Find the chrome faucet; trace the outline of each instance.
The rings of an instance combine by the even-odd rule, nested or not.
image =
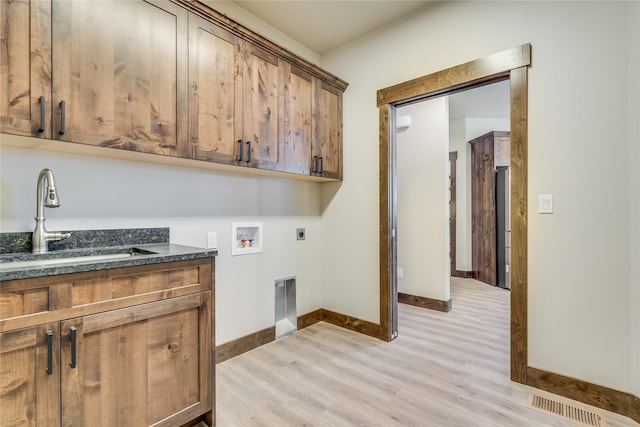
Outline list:
[[[54,232],[47,231],[44,224],[45,220],[44,211],[43,207],[55,208],[59,207],[60,203],[55,184],[54,175],[50,169],[43,169],[39,175],[37,183],[37,208],[35,220],[36,222],[35,228],[32,234],[32,253],[44,253],[48,251],[48,242],[70,237],[70,233]],[[44,183],[46,179],[47,183],[46,190],[46,195],[44,194],[45,190]]]

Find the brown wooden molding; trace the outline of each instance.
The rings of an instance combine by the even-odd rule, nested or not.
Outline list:
[[[450,240],[449,244],[450,250],[450,272],[452,276],[456,270],[457,248],[457,165],[458,151],[449,152],[449,187],[450,191],[449,206],[449,228]]]
[[[448,312],[452,309],[451,299],[446,301],[434,299],[426,297],[412,295],[398,292],[398,302],[411,305],[443,312]]]
[[[377,106],[402,102],[409,102],[421,97],[425,94],[438,94],[448,92],[454,89],[468,86],[469,82],[476,83],[490,81],[496,76],[507,75],[515,68],[524,67],[531,65],[531,44],[525,44],[476,60],[472,61],[447,69],[430,74],[379,90],[377,94]]]
[[[380,276],[380,317],[381,339],[392,340],[393,319],[391,306],[395,290],[394,277],[391,273],[397,262],[397,242],[391,237],[395,229],[393,202],[395,195],[395,180],[393,154],[395,149],[389,120],[395,116],[395,110],[398,106],[417,101],[424,100],[508,78],[510,82],[511,144],[511,237],[512,241],[511,254],[511,380],[525,384],[528,363],[527,340],[527,280],[528,274],[527,257],[528,237],[527,233],[528,113],[528,68],[531,64],[531,44],[524,44],[504,51],[379,90],[377,94],[377,104],[379,108],[379,182],[380,215],[379,220]]]
[[[275,340],[275,326],[267,328],[218,346],[216,346],[216,364],[266,344]]]
[[[394,338],[392,324],[393,299],[391,295],[392,282],[397,281],[397,273],[392,271],[397,264],[397,258],[392,255],[391,242],[392,229],[396,229],[397,218],[393,214],[393,199],[389,198],[394,184],[395,174],[392,170],[393,147],[389,142],[391,111],[392,107],[389,105],[379,107],[379,137],[381,142],[379,156],[379,167],[380,171],[379,180],[380,193],[379,198],[379,254],[379,272],[381,284],[379,296],[380,302],[380,339],[390,341]],[[381,143],[386,140],[386,144]]]
[[[626,416],[638,421],[639,398],[635,396],[621,391],[590,383],[585,381],[557,374],[534,368],[528,366],[526,374],[527,380],[527,385],[569,398],[590,405]]]
[[[632,395],[631,395],[630,399],[630,403],[629,416],[630,418],[638,423],[640,423],[640,397]]]
[[[380,339],[380,325],[353,317],[339,313],[324,309],[323,310],[323,321],[351,330]]]
[[[311,312],[297,317],[297,326],[298,330],[303,329],[316,323],[322,321],[323,313],[323,309],[318,309]]]
[[[380,326],[377,324],[339,313],[324,309],[319,309],[298,317],[298,329],[302,329],[322,321],[371,336],[376,338],[380,338]]]
[[[474,272],[472,271],[452,270],[451,272],[451,276],[453,277],[466,278],[474,278]]]
[[[205,414],[204,414],[197,418],[189,422],[182,425],[181,427],[188,427],[205,426],[203,425],[209,426],[213,426],[213,411],[210,411]]]
[[[319,322],[322,321],[380,339],[380,326],[370,322],[324,309],[318,309],[309,313],[299,316],[297,320],[297,328],[300,330]],[[216,363],[219,363],[266,344],[275,340],[275,325],[217,346],[216,347]]]
[[[511,135],[510,148],[511,188],[511,258],[510,271],[511,303],[510,335],[511,380],[526,384],[528,361],[528,208],[528,68],[525,66],[511,70],[510,75],[510,129]],[[532,46],[526,45],[530,51]]]
[[[342,91],[346,90],[348,83],[295,54],[289,50],[271,41],[259,34],[220,13],[198,0],[172,0],[192,12],[212,22],[239,37],[271,53],[296,66],[304,69],[308,72],[333,86],[337,87]]]

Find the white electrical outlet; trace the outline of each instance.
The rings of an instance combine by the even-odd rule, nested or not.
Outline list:
[[[404,273],[403,268],[398,267],[397,270],[397,275],[398,279],[402,279],[404,275]]]
[[[207,248],[216,249],[217,249],[217,232],[211,232],[207,233]]]

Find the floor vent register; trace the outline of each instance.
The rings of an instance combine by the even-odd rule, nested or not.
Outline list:
[[[529,394],[529,406],[535,409],[552,414],[573,422],[580,426],[599,427],[608,427],[603,416],[592,411],[583,409],[576,406],[534,394]]]

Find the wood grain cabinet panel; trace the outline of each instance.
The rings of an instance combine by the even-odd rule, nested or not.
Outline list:
[[[131,1],[114,2],[54,0],[52,29],[53,75],[53,137],[64,141],[174,156],[183,155],[187,149],[187,77],[188,11],[171,2]]]
[[[310,175],[312,162],[312,150],[313,120],[314,80],[310,74],[285,62],[284,67],[285,74],[284,93],[284,114],[281,139],[283,143],[283,152],[286,171],[299,174]]]
[[[340,180],[342,179],[342,91],[322,81],[317,80],[316,85],[316,93],[314,130],[312,151],[314,157],[313,174],[319,176]]]
[[[2,53],[0,57],[0,132],[28,136],[36,136],[49,139],[51,133],[50,115],[51,91],[50,85],[51,71],[51,2],[44,0],[16,0],[14,1],[0,1],[0,39],[2,43]],[[44,97],[41,104],[40,97]]]
[[[284,112],[283,131],[281,139],[284,143],[284,155],[285,171],[338,180],[342,179],[342,91],[294,66],[287,64],[285,68]]]
[[[213,361],[206,331],[211,331],[211,293],[207,292],[66,321],[61,324],[62,336],[62,421],[62,425],[123,426],[171,426],[180,425],[212,409],[212,377]],[[73,355],[72,328],[75,328],[75,361]]]
[[[192,14],[190,18],[190,74],[191,78],[189,95],[190,113],[190,137],[192,144],[192,156],[196,159],[270,170],[283,170],[283,162],[279,141],[279,122],[283,112],[282,85],[280,61],[276,56],[243,40],[209,21]]]
[[[120,1],[17,0],[0,3],[1,37],[6,46],[0,59],[0,132],[53,139],[73,143],[200,160],[208,162],[339,180],[342,176],[342,94],[347,84],[198,2],[150,0]],[[56,145],[54,149],[73,151],[69,146]]]
[[[55,427],[60,425],[60,412],[59,401],[60,393],[59,324],[51,323],[8,332],[0,333],[0,399],[2,410],[0,410],[0,425],[4,427],[45,426]]]
[[[4,309],[0,321],[0,413],[0,426],[180,426],[207,414],[212,415],[215,402],[213,260],[203,259],[3,282],[0,294]],[[42,294],[43,286],[50,299],[35,298],[32,305],[25,296]]]
[[[241,127],[242,119],[242,103],[235,100],[242,95],[242,65],[240,61],[241,40],[229,32],[194,14],[190,14],[189,19],[190,30],[189,59],[190,78],[189,105],[190,140],[192,145],[191,155],[196,159],[232,165],[237,163],[242,142],[238,145],[236,127]]]
[[[283,101],[282,97],[283,87],[280,75],[282,71],[277,57],[258,47],[244,42],[243,63],[243,111],[242,130],[237,139],[244,141],[245,149],[241,161],[250,166],[263,169],[282,170],[284,159],[280,154],[278,125],[283,112]]]

